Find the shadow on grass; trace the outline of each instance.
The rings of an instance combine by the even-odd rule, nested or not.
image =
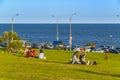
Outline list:
[[[115,74],[117,75],[114,74],[104,73],[91,71],[85,70],[76,70],[79,71],[92,74],[104,75],[109,76],[116,77],[120,77],[120,74]]]

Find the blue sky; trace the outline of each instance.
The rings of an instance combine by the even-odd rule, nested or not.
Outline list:
[[[0,0],[0,23],[11,23],[11,19],[16,13],[20,14],[14,18],[16,24],[17,23],[54,23],[56,20],[51,16],[54,15],[58,19],[59,23],[69,23],[70,21],[70,16],[74,13],[76,12],[77,14],[72,17],[72,22],[75,23],[119,23],[120,21],[120,17],[115,16],[119,14],[120,14],[120,0]]]

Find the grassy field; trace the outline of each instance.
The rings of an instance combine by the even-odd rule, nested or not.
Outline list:
[[[96,60],[98,64],[99,65],[88,65],[72,64],[68,64],[69,61],[72,55],[72,52],[67,51],[51,50],[45,50],[44,53],[47,58],[46,60],[42,60],[35,58],[30,58],[22,57],[19,55],[9,53],[2,51],[0,51],[0,80],[120,80],[120,55],[115,54],[111,54],[109,55],[109,59],[107,60],[104,59],[104,53],[87,53],[87,57],[86,59],[90,61]],[[78,53],[81,54],[81,53],[82,52]]]

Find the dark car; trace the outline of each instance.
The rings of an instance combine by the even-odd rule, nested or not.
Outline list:
[[[119,54],[119,51],[116,49],[109,49],[109,52],[112,53]]]
[[[7,43],[0,43],[0,49],[6,49],[7,47]]]
[[[0,43],[0,47],[7,47],[7,43]]]
[[[36,44],[34,42],[31,46],[31,48],[36,49],[38,49],[40,47]]]
[[[119,51],[120,54],[120,47],[118,47],[115,49]]]

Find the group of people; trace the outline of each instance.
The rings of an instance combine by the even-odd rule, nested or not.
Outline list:
[[[97,65],[97,62],[96,61],[90,62],[91,61],[86,61],[86,53],[82,53],[79,57],[78,53],[80,52],[76,51],[75,51],[72,56],[72,58],[70,62],[68,63],[75,64],[79,64],[92,65]]]
[[[31,50],[31,48],[26,48],[26,57],[36,57],[36,51],[35,50]]]
[[[79,57],[78,53],[80,52],[76,51],[75,51],[72,56],[72,58],[70,62],[68,63],[75,64],[79,64],[92,65],[97,65],[97,62],[96,61],[90,62],[91,61],[86,61],[86,53],[82,53]],[[45,58],[44,53],[42,49],[40,49],[40,53],[39,51],[38,56],[36,56],[36,51],[35,50],[31,50],[31,48],[26,48],[26,57],[33,57],[42,59],[46,59],[46,56]]]
[[[36,56],[36,51],[35,50],[31,50],[31,48],[26,48],[26,57],[29,57],[27,58],[31,57],[43,59],[46,59],[46,57],[45,57],[42,49],[40,49],[40,53],[39,51],[38,56]]]
[[[68,63],[73,64],[79,64],[92,65],[97,65],[97,62],[96,61],[90,62],[91,61],[86,61],[86,53],[85,52],[80,55],[79,56],[79,51],[75,51],[72,56],[71,61]],[[35,58],[46,59],[46,57],[44,55],[43,49],[40,49],[39,54],[38,52],[38,56],[35,55],[37,55],[35,50],[33,50],[30,48],[26,48],[25,53],[26,53],[26,57],[29,57],[27,58],[31,57]],[[108,58],[108,52],[106,52],[105,57],[106,61]],[[13,52],[13,50],[11,47],[10,51]]]

